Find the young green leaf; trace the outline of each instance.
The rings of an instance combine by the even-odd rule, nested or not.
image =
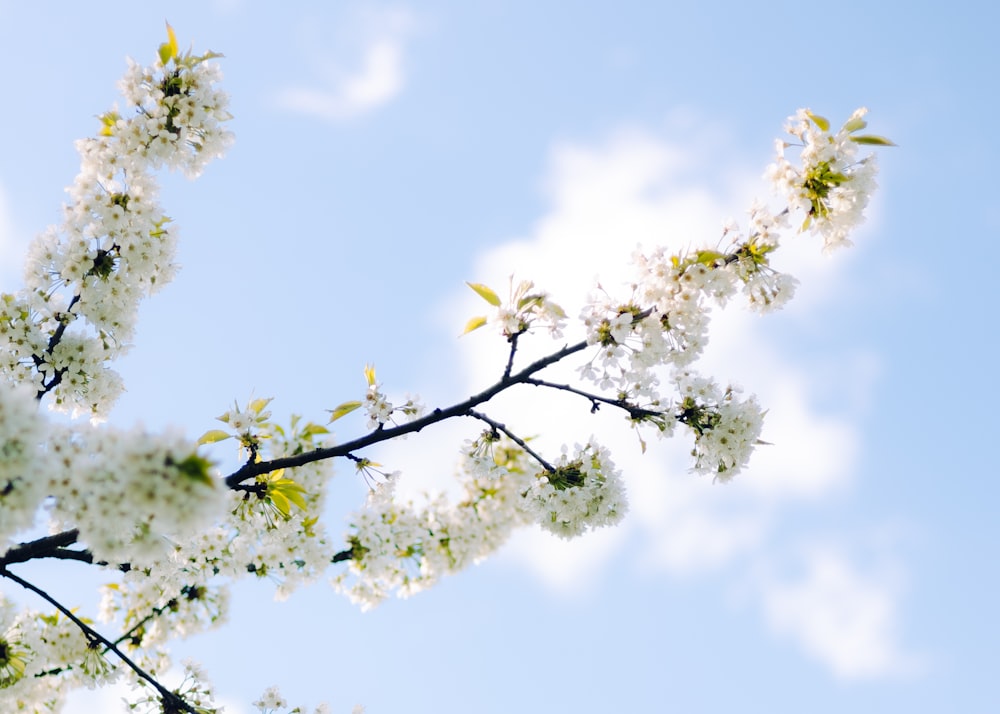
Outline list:
[[[312,436],[326,434],[330,433],[326,427],[312,423],[308,423],[301,433],[305,436]]]
[[[326,410],[331,412],[331,417],[328,423],[330,423],[346,415],[359,408],[363,403],[359,401],[349,401],[341,404],[333,410]]]
[[[221,441],[226,439],[231,438],[232,434],[222,430],[209,430],[202,435],[197,441],[197,445],[209,444]]]
[[[849,120],[844,124],[843,129],[850,133],[857,131],[866,127],[867,126],[867,122],[859,117],[857,117]]]
[[[829,131],[830,125],[829,121],[824,117],[816,115],[811,112],[807,111],[806,113],[809,118],[823,131]]]
[[[536,293],[534,294],[527,295],[518,302],[518,308],[519,310],[529,306],[544,306],[547,297],[545,293]]]
[[[166,24],[168,41],[160,45],[159,50],[159,56],[161,64],[165,65],[172,59],[176,58],[178,54],[178,43],[173,29],[168,23]]]
[[[487,318],[483,316],[478,316],[470,319],[466,324],[462,334],[463,335],[475,330],[483,326],[487,323]]]
[[[707,267],[714,267],[719,260],[725,258],[724,254],[717,251],[709,250],[701,250],[696,253],[695,260],[696,263],[701,264]]]
[[[488,287],[482,284],[468,282],[466,284],[491,305],[498,308],[501,304],[501,301],[494,291]]]
[[[267,495],[276,509],[286,518],[290,517],[290,509],[291,503],[303,510],[307,510],[307,504],[304,497],[305,489],[299,484],[290,479],[284,478],[269,478],[267,484]]]
[[[209,486],[214,486],[215,483],[210,474],[213,463],[195,453],[191,454],[182,461],[173,463],[179,472],[191,480],[202,483]]]
[[[268,497],[271,503],[278,512],[286,519],[290,517],[290,504],[287,498],[282,493],[268,489]]]
[[[264,408],[272,401],[272,398],[259,398],[259,399],[252,400],[248,406],[248,409],[259,415]]]
[[[875,135],[863,135],[859,136],[853,136],[849,138],[857,144],[867,145],[888,146],[896,146],[896,144],[890,140],[884,137]]]

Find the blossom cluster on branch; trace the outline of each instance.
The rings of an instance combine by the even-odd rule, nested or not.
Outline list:
[[[772,268],[771,260],[791,222],[821,237],[826,249],[845,245],[874,188],[875,159],[857,156],[859,145],[889,145],[882,137],[862,134],[864,110],[859,110],[835,133],[824,118],[802,109],[792,120],[768,174],[785,203],[776,210],[755,202],[743,228],[730,221],[715,244],[673,255],[661,248],[633,255],[634,278],[620,296],[598,289],[579,317],[587,337],[573,344],[560,342],[569,318],[549,294],[529,281],[513,282],[506,300],[485,284],[469,283],[491,309],[466,323],[466,333],[491,324],[502,336],[507,364],[495,383],[453,405],[427,410],[415,396],[393,403],[368,365],[364,393],[329,410],[331,423],[358,409],[367,419],[367,430],[353,440],[335,444],[326,425],[296,417],[283,426],[270,419],[269,398],[234,404],[196,444],[177,434],[115,429],[100,425],[123,388],[111,364],[130,346],[140,301],[163,287],[174,276],[175,231],[158,202],[157,170],[170,169],[195,177],[233,141],[215,53],[181,53],[171,28],[156,61],[147,68],[131,61],[121,87],[126,109],[101,115],[98,136],[77,143],[82,162],[60,225],[41,234],[29,248],[23,290],[0,296],[0,576],[45,603],[43,609],[20,608],[0,592],[0,711],[57,712],[68,689],[125,681],[135,688],[131,711],[216,712],[208,677],[195,663],[186,663],[182,683],[171,690],[161,680],[172,666],[168,642],[225,622],[231,582],[249,577],[270,579],[279,598],[329,573],[333,586],[366,609],[393,595],[409,595],[495,552],[517,528],[536,525],[565,539],[620,522],[629,509],[621,476],[608,450],[592,436],[547,458],[514,426],[500,423],[487,412],[491,398],[524,386],[572,395],[588,410],[617,409],[642,436],[686,433],[692,444],[693,469],[725,482],[740,473],[760,439],[764,413],[755,398],[694,371],[708,338],[709,308],[741,296],[758,313],[777,309],[793,296],[796,281]],[[364,449],[460,417],[477,423],[457,455],[462,496],[404,500],[395,493],[401,474],[364,457]],[[108,577],[97,624],[15,572],[18,565],[42,557],[101,567]],[[325,517],[325,490],[336,458],[350,461],[371,488],[366,504],[348,517],[345,536],[330,536]],[[242,467],[224,477],[216,471],[209,451],[231,438],[242,454]],[[555,342],[551,352],[524,365],[518,345],[544,335]],[[294,711],[273,687],[253,704],[260,712]],[[544,379],[547,367],[575,361],[579,381],[568,383]],[[50,535],[22,542],[40,516]],[[38,410],[41,402],[71,418],[51,421]],[[794,145],[802,150],[795,163],[785,156]]]

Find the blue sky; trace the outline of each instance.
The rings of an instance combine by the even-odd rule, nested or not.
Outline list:
[[[322,418],[326,410],[363,392],[363,364],[374,361],[389,393],[418,392],[430,407],[457,401],[493,379],[503,344],[484,333],[456,339],[466,319],[480,309],[464,280],[501,286],[511,272],[534,280],[572,307],[600,276],[606,284],[618,279],[635,244],[713,242],[722,222],[768,191],[761,176],[786,116],[805,105],[837,122],[864,104],[873,129],[900,144],[881,154],[880,190],[852,250],[825,257],[817,245],[791,244],[784,265],[802,280],[799,298],[783,312],[763,319],[736,309],[721,314],[704,369],[757,393],[770,410],[764,438],[772,442],[739,480],[723,488],[687,473],[684,444],[658,444],[642,457],[625,424],[522,398],[497,405],[497,415],[559,443],[600,435],[627,474],[633,509],[624,526],[567,544],[536,533],[521,534],[498,556],[417,596],[362,614],[322,582],[278,604],[266,583],[238,587],[230,626],[176,647],[206,664],[230,712],[241,712],[270,683],[296,703],[330,702],[337,713],[363,702],[371,714],[396,712],[633,711],[987,712],[997,710],[998,470],[988,447],[995,439],[997,297],[992,262],[1000,226],[996,215],[997,9],[972,3],[519,3],[262,3],[221,0],[114,8],[88,4],[0,3],[0,37],[7,111],[0,113],[0,277],[4,291],[19,286],[21,254],[30,237],[52,222],[79,164],[71,142],[92,132],[113,101],[126,54],[147,61],[162,38],[165,12],[184,46],[221,51],[238,143],[197,182],[165,178],[164,204],[181,229],[179,279],[143,307],[136,346],[120,365],[128,389],[111,421],[202,433],[234,399],[272,395],[274,412]],[[465,426],[455,424],[377,453],[378,459],[404,471],[410,491],[446,485]],[[92,608],[96,599],[63,569],[37,569],[54,593]],[[360,504],[365,486],[343,467],[333,485],[336,520]],[[346,419],[337,436],[347,440],[364,426]],[[80,698],[70,712],[92,711],[96,700]]]

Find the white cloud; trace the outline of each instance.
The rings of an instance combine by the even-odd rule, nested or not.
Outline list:
[[[334,121],[350,119],[371,111],[389,102],[400,93],[404,85],[403,55],[405,42],[413,27],[411,15],[399,10],[367,14],[355,23],[355,34],[362,38],[356,57],[349,62],[339,62],[325,50],[317,52],[316,62],[321,79],[317,86],[292,86],[279,91],[277,101],[280,106],[291,111]]]
[[[644,569],[686,576],[727,570],[731,583],[784,548],[772,535],[782,509],[807,501],[813,503],[849,487],[861,441],[856,422],[877,369],[876,359],[850,344],[817,360],[794,354],[794,333],[780,350],[773,345],[774,329],[762,335],[762,318],[733,306],[715,313],[711,344],[699,366],[706,373],[741,384],[769,409],[763,437],[774,445],[757,449],[748,472],[725,487],[687,473],[689,444],[681,436],[669,443],[652,442],[645,456],[619,414],[590,415],[584,404],[527,390],[489,404],[488,412],[521,433],[546,435],[534,443],[549,448],[595,435],[611,449],[626,478],[632,508],[623,527],[568,544],[534,531],[518,535],[504,553],[505,560],[519,561],[557,594],[583,591],[625,547]],[[544,189],[551,206],[524,234],[481,255],[470,279],[488,284],[503,295],[509,277],[532,279],[576,316],[596,276],[612,294],[628,277],[628,258],[637,243],[683,249],[703,241],[714,243],[723,217],[741,216],[753,195],[767,192],[754,174],[722,166],[729,181],[721,187],[699,168],[712,165],[716,152],[731,162],[733,153],[719,130],[687,131],[676,143],[636,128],[617,130],[605,142],[590,146],[562,144],[553,149]],[[907,659],[895,642],[896,581],[877,570],[863,575],[842,552],[817,551],[801,581],[768,580],[764,597],[767,620],[842,676],[877,676],[900,670]],[[785,324],[800,325],[802,312],[837,298],[850,264],[850,252],[830,258],[804,239],[792,242],[781,266],[801,279],[799,307],[793,302]],[[453,363],[461,364],[469,394],[496,380],[506,356],[503,340],[482,331],[461,340]],[[453,329],[484,309],[482,301],[466,290],[443,306],[439,318]],[[834,400],[836,411],[816,406],[833,390],[848,397]],[[525,364],[533,351],[527,340],[519,357]],[[554,346],[540,338],[536,353]]]
[[[611,451],[626,480],[631,510],[623,525],[567,544],[536,530],[518,534],[500,556],[507,562],[520,562],[556,594],[581,594],[600,577],[609,561],[625,553],[643,570],[687,577],[722,572],[732,588],[746,573],[786,552],[787,536],[774,537],[783,509],[817,504],[850,486],[862,437],[856,425],[878,361],[849,342],[817,359],[794,353],[795,330],[803,321],[790,310],[781,336],[788,344],[775,347],[775,329],[763,335],[764,319],[733,306],[714,315],[712,342],[699,366],[705,373],[741,384],[769,409],[763,437],[774,445],[757,449],[749,469],[731,484],[717,485],[688,473],[690,445],[682,435],[667,443],[651,439],[645,455],[621,416],[607,409],[593,416],[582,401],[532,388],[491,400],[484,410],[522,435],[541,435],[533,444],[546,451],[596,435]],[[470,279],[490,285],[502,295],[510,277],[532,279],[576,316],[597,275],[610,293],[627,279],[628,258],[637,243],[682,249],[701,240],[715,241],[722,217],[739,216],[754,194],[767,188],[749,173],[730,173],[730,185],[721,189],[696,171],[711,163],[711,145],[720,141],[719,133],[683,133],[675,144],[647,131],[622,129],[595,146],[561,144],[553,150],[544,188],[551,206],[524,234],[480,255]],[[800,580],[769,579],[758,585],[767,621],[842,677],[879,676],[903,670],[909,661],[895,640],[897,579],[876,568],[862,573],[848,556],[832,547],[812,554]],[[449,372],[451,390],[471,394],[496,381],[506,359],[505,342],[486,328],[458,341],[457,353],[441,358],[461,367]],[[784,268],[803,279],[801,299],[814,307],[837,297],[851,261],[848,255],[831,260],[803,240],[784,257]],[[441,468],[441,444],[457,445],[470,435],[465,424],[443,426],[440,441],[424,438],[408,445],[408,462],[436,472],[409,480],[411,489],[442,487],[452,470]],[[485,306],[473,292],[465,289],[443,305],[438,318],[453,332]],[[520,344],[520,365],[557,345],[540,336]],[[810,536],[806,528],[790,536],[799,541]],[[836,409],[816,406],[826,400]],[[733,156],[723,137],[722,150]]]
[[[580,401],[552,409],[551,396],[532,390],[494,406],[502,418],[526,434],[547,434],[549,446],[586,439],[592,433],[610,448],[626,476],[633,511],[629,523],[642,529],[647,544],[643,561],[646,566],[683,575],[717,569],[762,547],[776,506],[789,499],[815,498],[847,484],[860,436],[844,416],[820,412],[811,402],[816,376],[805,366],[772,349],[760,334],[761,319],[738,307],[717,314],[712,346],[703,363],[706,373],[742,382],[748,391],[758,393],[769,412],[765,438],[776,446],[759,449],[750,471],[732,485],[720,486],[688,474],[690,446],[681,435],[675,444],[651,443],[648,454],[640,455],[637,441],[620,416],[609,412],[595,419]],[[723,217],[741,214],[753,193],[767,190],[752,174],[736,174],[729,189],[708,188],[708,177],[697,172],[718,149],[718,130],[682,136],[683,143],[671,143],[647,131],[623,128],[598,146],[560,145],[554,149],[544,187],[552,206],[522,238],[500,245],[479,258],[472,279],[504,292],[509,275],[532,279],[576,315],[599,274],[602,285],[613,294],[628,278],[628,257],[638,243],[682,249],[699,242],[715,242]],[[477,390],[495,380],[503,353],[503,342],[478,333],[462,341],[460,361],[465,365],[469,390]],[[601,559],[567,559],[535,545],[516,550],[534,572],[546,573],[547,583],[560,576],[570,588],[600,566]],[[483,304],[472,292],[449,302],[448,325],[461,325],[470,316],[482,311]],[[815,245],[811,256],[790,261],[818,272],[812,263],[824,260]],[[835,271],[838,266],[827,261],[825,268]]]
[[[765,577],[761,585],[762,603],[767,621],[775,631],[798,642],[805,651],[828,666],[837,676],[847,679],[871,678],[912,673],[921,667],[919,660],[898,645],[897,603],[901,588],[895,567],[883,565],[863,573],[838,544],[824,543],[805,547],[801,554],[801,572],[797,576],[781,577],[771,574]]]
[[[610,559],[621,550],[630,530],[625,527],[597,530],[571,540],[558,539],[536,527],[515,532],[501,557],[506,560],[525,564],[550,591],[563,595],[578,595],[588,591]]]

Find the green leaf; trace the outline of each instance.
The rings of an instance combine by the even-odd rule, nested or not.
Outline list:
[[[267,493],[276,509],[287,519],[290,515],[290,505],[293,504],[303,510],[307,510],[307,503],[304,496],[306,492],[303,486],[290,479],[284,478],[268,479],[267,488]]]
[[[849,138],[857,144],[867,145],[888,146],[896,146],[896,144],[890,140],[884,137],[875,135],[863,135],[859,136],[853,136]]]
[[[311,436],[325,434],[329,434],[330,432],[326,427],[312,423],[309,423],[302,431],[303,436]]]
[[[188,456],[182,461],[173,464],[178,470],[178,471],[191,480],[202,483],[209,486],[214,486],[214,482],[210,474],[213,463],[195,453]]]
[[[268,497],[274,507],[283,517],[288,518],[290,515],[290,504],[287,498],[279,492],[268,489]]]
[[[490,304],[495,307],[499,307],[501,305],[501,301],[494,291],[482,284],[467,282],[467,285],[475,291],[479,295]]]
[[[696,253],[695,262],[706,266],[707,267],[714,267],[718,260],[726,258],[724,254],[716,251],[708,250],[701,250]]]
[[[209,430],[202,435],[197,441],[197,445],[209,444],[221,441],[226,439],[231,438],[232,434],[222,430]]]
[[[816,115],[811,112],[807,111],[806,113],[809,118],[823,131],[829,131],[830,125],[829,121],[824,117]]]
[[[173,28],[167,23],[166,25],[168,41],[160,45],[159,50],[159,56],[162,65],[166,65],[172,59],[178,56],[178,43]]]
[[[287,485],[282,487],[281,491],[288,499],[302,510],[307,510],[307,503],[305,499],[305,489],[295,482],[287,481]]]
[[[120,116],[117,112],[112,111],[99,116],[99,118],[103,124],[98,134],[103,137],[108,137],[113,136],[114,127]]]
[[[463,335],[467,334],[483,326],[487,323],[487,318],[483,316],[478,316],[470,319],[466,324],[462,334]]]
[[[545,296],[542,294],[534,294],[530,295],[526,295],[519,300],[517,304],[517,309],[521,310],[530,305],[541,305]]]
[[[274,398],[259,398],[259,399],[252,400],[248,406],[248,409],[259,415],[261,412],[269,403]]]
[[[341,404],[333,410],[327,410],[331,412],[331,417],[328,423],[330,423],[346,415],[359,408],[363,403],[359,401],[349,401]]]
[[[866,127],[867,126],[867,122],[859,117],[857,118],[853,118],[844,123],[843,129],[850,133],[857,131]]]

